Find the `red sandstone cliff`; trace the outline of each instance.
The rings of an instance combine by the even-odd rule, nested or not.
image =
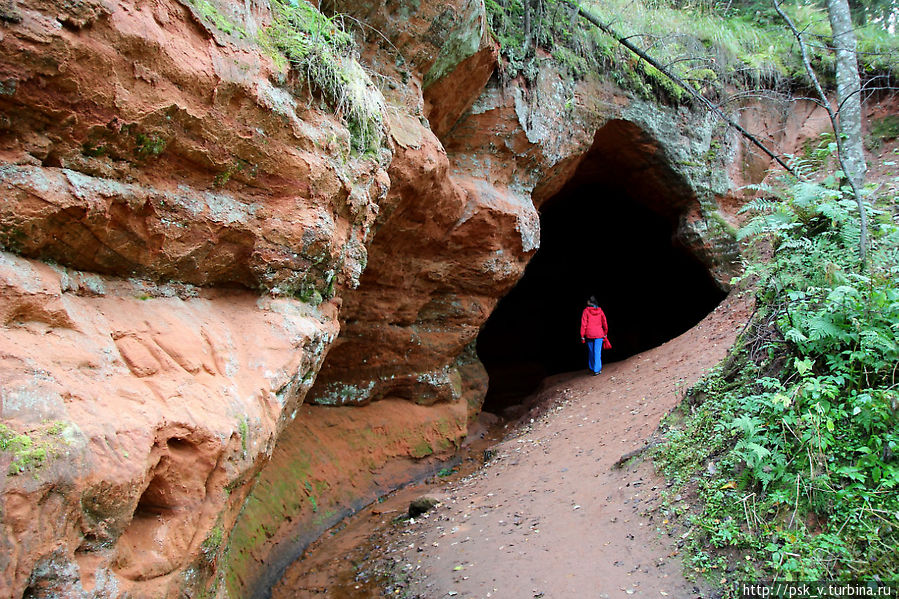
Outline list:
[[[6,252],[0,254],[0,412],[8,437],[21,432],[0,461],[4,476],[0,485],[0,596],[170,596],[198,593],[207,582],[254,475],[297,410],[338,332],[339,291],[355,285],[363,268],[372,226],[388,188],[389,147],[362,158],[347,152],[349,134],[339,120],[304,97],[295,75],[279,68],[248,36],[216,31],[190,3],[160,2],[14,2],[4,5],[0,50],[4,93],[0,98],[0,239]],[[262,26],[269,17],[262,3],[232,10],[228,18],[246,32]]]

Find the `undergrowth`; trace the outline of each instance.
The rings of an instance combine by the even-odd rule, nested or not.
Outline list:
[[[762,88],[787,91],[796,86],[811,87],[793,38],[776,16],[762,15],[739,2],[729,2],[713,9],[703,3],[677,2],[662,0],[605,0],[601,2],[585,1],[579,4],[644,50],[698,91],[710,97],[721,96],[728,84],[750,89]],[[571,7],[561,0],[485,0],[490,26],[505,59],[506,76],[534,80],[539,68],[537,48],[545,50],[576,79],[594,71],[610,77],[620,86],[647,97],[657,97],[676,102],[688,100],[688,94],[657,70],[638,59],[616,41],[583,21]],[[857,29],[860,65],[863,73],[896,75],[899,71],[899,40],[881,25],[873,22]],[[812,64],[822,72],[833,73],[833,57],[826,45],[830,30],[827,14],[822,8],[805,3],[787,5],[787,10],[812,42],[808,44]]]
[[[891,212],[868,208],[874,220],[871,259],[865,271],[857,266],[858,216],[856,204],[831,176],[819,183],[793,181],[785,194],[775,192],[746,206],[756,216],[740,231],[740,237],[753,243],[762,257],[751,262],[741,283],[754,282],[757,295],[757,313],[723,364],[690,391],[683,405],[691,411],[682,423],[670,423],[656,461],[679,493],[696,492],[699,508],[689,519],[688,564],[696,572],[714,573],[715,583],[754,578],[783,580],[860,579],[899,580],[899,403],[899,229]]]

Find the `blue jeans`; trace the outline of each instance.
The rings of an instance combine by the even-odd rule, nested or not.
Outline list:
[[[587,338],[586,341],[588,353],[588,369],[595,373],[601,372],[602,368],[601,352],[604,339],[602,338],[593,339]]]

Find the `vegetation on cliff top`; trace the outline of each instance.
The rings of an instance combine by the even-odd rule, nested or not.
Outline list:
[[[680,493],[696,492],[700,509],[689,516],[688,554],[691,567],[717,581],[752,579],[809,580],[830,579],[899,580],[899,435],[899,227],[889,210],[869,209],[873,222],[871,255],[868,270],[860,271],[854,252],[859,233],[857,206],[831,175],[819,183],[794,181],[785,191],[767,190],[767,198],[753,201],[746,208],[756,215],[740,233],[760,249],[742,280],[755,282],[758,311],[725,362],[689,392],[683,407],[691,413],[681,422],[670,421],[658,462]]]
[[[310,91],[322,94],[333,110],[344,122],[350,131],[351,149],[361,154],[380,147],[384,137],[383,100],[358,60],[358,51],[353,36],[345,31],[340,16],[328,17],[306,0],[269,0],[272,18],[269,24],[261,28],[255,40],[280,67],[290,66],[308,83]],[[235,38],[243,40],[251,38],[246,29],[218,8],[215,2],[208,0],[182,0],[194,9],[195,13],[204,24]]]
[[[670,0],[609,0],[602,2],[583,2],[579,3],[664,64],[676,75],[693,85],[697,91],[710,96],[721,96],[726,85],[751,88],[786,89],[810,84],[792,37],[769,5],[747,0],[719,3],[704,1],[689,2]],[[687,99],[687,94],[657,70],[639,60],[610,37],[585,24],[565,0],[486,0],[490,26],[506,60],[506,75],[535,79],[538,68],[537,48],[547,51],[577,79],[595,71],[609,76],[620,86],[648,97],[660,97],[679,102]],[[899,72],[899,38],[890,32],[882,17],[870,16],[856,31],[859,41],[859,55],[862,71],[870,76],[884,73],[894,78]],[[826,11],[810,2],[795,2],[786,7],[804,32],[818,40],[826,40],[831,33]],[[833,58],[826,44],[822,41],[811,47],[813,64],[824,72],[833,72]]]
[[[337,114],[343,118],[350,130],[353,149],[359,152],[371,151],[380,146],[383,138],[383,100],[357,59],[357,50],[353,37],[343,29],[339,17],[327,17],[305,0],[269,0],[273,16],[272,23],[260,32],[259,43],[271,53],[277,62],[287,62],[326,98]]]

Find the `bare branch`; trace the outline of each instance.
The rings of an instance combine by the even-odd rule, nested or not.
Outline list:
[[[713,64],[713,61],[707,57],[689,56],[673,59],[665,64],[666,69],[667,68],[680,63],[685,62],[698,62],[706,64]]]

